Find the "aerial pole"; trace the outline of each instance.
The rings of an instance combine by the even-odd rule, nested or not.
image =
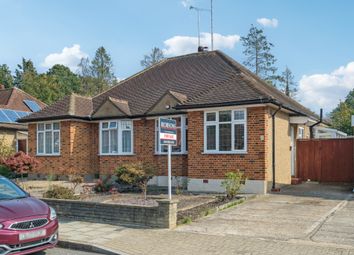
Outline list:
[[[211,18],[211,50],[215,49],[214,48],[213,37],[213,0],[210,0],[211,8],[210,6]]]

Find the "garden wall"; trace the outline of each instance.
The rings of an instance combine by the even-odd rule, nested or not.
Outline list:
[[[136,206],[98,203],[92,202],[70,200],[48,199],[41,199],[56,210],[58,217],[71,218],[78,220],[97,222],[103,222],[113,224],[141,227],[158,228],[168,228],[170,229],[176,227],[177,217],[177,201],[162,200],[158,200],[158,206],[151,207],[143,206]]]

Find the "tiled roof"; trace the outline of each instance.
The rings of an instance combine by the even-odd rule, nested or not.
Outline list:
[[[127,116],[142,116],[158,102],[164,94],[169,93],[182,102],[175,108],[179,109],[198,108],[227,105],[233,105],[245,103],[272,103],[279,104],[295,113],[317,118],[312,112],[297,102],[263,81],[234,60],[219,51],[211,51],[185,55],[166,59],[122,81],[110,89],[92,98],[80,97],[75,94],[74,98],[80,98],[75,105],[74,111],[68,109],[68,105],[72,103],[70,96],[50,106],[39,112],[26,117],[24,121],[36,120],[71,116],[81,118],[88,118],[91,113],[96,111],[108,98],[118,99],[121,103],[125,101],[130,113],[126,112]]]
[[[36,102],[42,110],[46,105],[46,104],[35,98],[29,94],[20,89],[13,87],[15,88],[5,89],[0,89],[0,108],[10,109],[20,111],[24,111],[31,112],[31,110],[24,102],[24,100],[30,100]]]

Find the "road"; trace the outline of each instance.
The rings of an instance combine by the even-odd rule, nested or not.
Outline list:
[[[101,255],[98,253],[93,253],[80,251],[74,250],[64,249],[60,248],[56,248],[54,249],[50,249],[43,252],[39,252],[32,255]]]

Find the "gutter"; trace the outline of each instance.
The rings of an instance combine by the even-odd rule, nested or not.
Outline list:
[[[323,110],[321,107],[320,112],[320,120],[314,124],[310,126],[310,138],[313,139],[314,137],[313,128],[318,125],[322,123],[323,114]]]
[[[276,189],[275,186],[276,183],[275,178],[275,117],[278,112],[279,111],[283,108],[282,107],[280,104],[279,107],[276,111],[272,113],[272,187],[271,191],[276,192],[276,191],[280,191],[280,189]]]

